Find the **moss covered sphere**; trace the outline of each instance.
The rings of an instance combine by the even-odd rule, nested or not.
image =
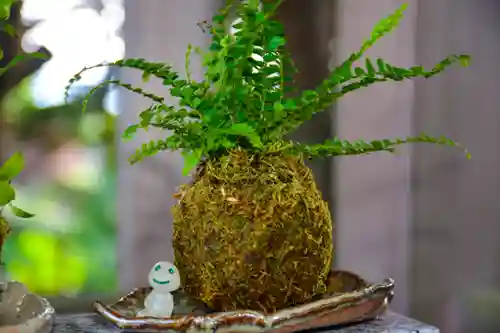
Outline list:
[[[243,150],[233,150],[223,157],[207,160],[200,165],[192,183],[182,187],[177,194],[178,204],[173,207],[174,221],[173,243],[175,256],[175,265],[179,268],[183,285],[188,294],[200,299],[217,310],[250,309],[268,312],[303,302],[324,291],[326,278],[331,267],[333,251],[332,222],[328,206],[317,188],[311,171],[304,163],[301,157],[272,154],[253,155]]]

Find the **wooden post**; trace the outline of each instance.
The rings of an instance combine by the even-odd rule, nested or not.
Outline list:
[[[287,0],[280,6],[277,17],[284,26],[287,40],[287,46],[299,71],[295,77],[297,86],[301,89],[313,89],[325,79],[328,73],[328,67],[329,55],[328,42],[332,34],[333,2],[321,0],[309,0],[305,6],[303,0]],[[332,137],[331,114],[330,109],[316,115],[309,121],[303,124],[292,136],[294,140],[311,143],[320,143]],[[316,182],[323,194],[324,199],[328,201],[333,209],[331,169],[331,161],[327,159],[316,159],[308,163],[313,171]]]
[[[482,306],[494,308],[493,303],[486,306],[486,301],[493,301],[500,286],[500,150],[496,148],[500,138],[500,67],[496,64],[500,56],[500,22],[497,17],[500,12],[500,2],[493,0],[445,0],[441,1],[419,0],[417,61],[429,66],[451,53],[468,53],[472,56],[471,66],[466,69],[456,67],[433,79],[417,83],[414,123],[415,130],[450,136],[464,144],[472,152],[472,160],[468,161],[460,151],[424,145],[415,146],[413,157],[413,242],[414,248],[412,271],[412,312],[417,318],[440,326],[447,332],[487,332],[479,326],[462,326],[464,319],[471,315],[477,318],[487,313],[480,310]],[[476,312],[462,313],[452,310],[465,307],[474,308]],[[491,297],[479,306],[476,302],[483,294]],[[447,318],[443,313],[443,309],[450,309],[451,315]]]
[[[181,176],[182,160],[178,153],[164,152],[133,166],[129,165],[127,159],[141,144],[150,140],[164,137],[165,133],[150,132],[142,132],[132,142],[119,143],[118,212],[118,252],[120,288],[125,291],[147,283],[147,274],[155,262],[162,260],[173,260],[171,245],[172,220],[170,208],[174,203],[172,196],[177,186],[188,180]],[[171,64],[178,71],[184,75],[184,55],[189,43],[205,47],[208,37],[198,28],[197,23],[211,18],[217,5],[216,0],[149,0],[147,1],[125,1],[127,19],[124,25],[127,57],[140,57],[155,61],[164,61]],[[118,133],[122,133],[128,124],[135,123],[140,112],[151,104],[142,97],[125,92],[121,98],[121,107],[118,125]],[[136,86],[141,86],[154,93],[167,96],[167,101],[174,102],[168,96],[168,90],[157,80],[144,84],[139,73],[132,70],[122,72],[121,79]],[[201,66],[193,60],[192,69],[193,78],[199,78],[201,74]]]
[[[397,155],[379,153],[367,156],[335,158],[336,175],[334,180],[336,205],[335,213],[337,224],[337,262],[339,268],[351,270],[373,281],[378,281],[390,276],[397,281],[396,296],[393,302],[393,309],[405,313],[408,306],[408,277],[411,222],[410,173],[411,150],[406,147]],[[411,122],[414,99],[414,83],[409,81],[402,83],[383,83],[351,93],[338,101],[334,124],[338,135],[344,139],[373,139],[391,137],[403,137],[411,134],[412,130]],[[395,10],[405,1],[397,0],[379,0],[375,2],[344,0],[338,0],[337,4],[333,62],[338,64],[359,48],[361,44],[369,35],[373,26],[382,18]],[[416,1],[409,1],[409,8],[400,27],[382,40],[367,53],[372,57],[380,57],[400,66],[412,66],[415,62],[415,48]]]

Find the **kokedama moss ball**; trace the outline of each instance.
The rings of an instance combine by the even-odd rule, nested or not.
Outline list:
[[[174,221],[173,243],[175,256],[175,264],[179,269],[183,286],[188,294],[200,299],[217,310],[249,309],[270,312],[306,301],[319,293],[325,292],[327,274],[331,268],[333,251],[332,224],[330,211],[315,183],[311,171],[304,163],[301,157],[276,154],[253,155],[245,150],[234,150],[219,158],[209,159],[201,164],[192,183],[181,187],[177,195],[179,202],[173,207]]]

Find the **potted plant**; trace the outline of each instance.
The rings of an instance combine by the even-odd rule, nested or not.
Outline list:
[[[467,66],[470,57],[463,55],[451,55],[429,70],[419,66],[403,68],[392,65],[381,59],[364,58],[365,51],[396,27],[403,16],[405,5],[377,24],[368,40],[330,73],[315,90],[297,91],[292,83],[295,70],[291,56],[286,50],[286,41],[281,24],[272,18],[281,1],[270,1],[262,4],[257,0],[250,0],[245,2],[231,1],[218,12],[211,24],[203,23],[202,28],[210,34],[212,42],[208,49],[188,47],[184,78],[167,64],[139,59],[127,59],[85,68],[71,79],[66,91],[89,69],[102,66],[114,66],[139,69],[146,79],[151,76],[161,79],[172,96],[178,98],[178,106],[168,105],[163,98],[117,80],[104,81],[101,85],[115,84],[152,100],[152,105],[140,114],[140,121],[126,129],[122,137],[129,139],[138,129],[159,128],[165,130],[165,139],[146,143],[129,159],[132,164],[164,150],[181,150],[185,163],[183,171],[186,175],[195,168],[191,183],[181,186],[176,195],[178,202],[173,208],[173,244],[176,264],[179,268],[184,290],[217,310],[252,309],[269,313],[281,308],[305,302],[326,290],[325,280],[332,266],[334,247],[332,232],[334,228],[328,205],[317,188],[311,171],[304,162],[304,158],[368,154],[381,151],[392,153],[397,145],[416,142],[430,143],[459,147],[458,143],[445,137],[437,138],[423,134],[415,137],[366,141],[349,141],[333,138],[321,144],[304,144],[287,139],[287,135],[347,93],[379,82],[401,81],[418,77],[428,78],[438,74],[455,62]],[[189,72],[190,56],[193,50],[201,56],[205,70],[204,81],[193,80]],[[237,33],[230,33],[229,16],[234,14],[240,19],[233,26]]]

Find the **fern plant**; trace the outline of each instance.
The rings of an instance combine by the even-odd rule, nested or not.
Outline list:
[[[380,39],[398,26],[407,5],[403,5],[392,14],[378,22],[367,40],[363,42],[360,48],[334,69],[316,89],[298,92],[294,87],[293,77],[296,71],[292,58],[287,51],[283,26],[272,17],[283,0],[262,4],[257,0],[243,2],[231,0],[214,16],[211,24],[205,22],[200,24],[201,28],[211,35],[211,46],[204,50],[190,45],[187,50],[184,75],[173,70],[170,65],[160,62],[152,62],[142,59],[126,59],[84,68],[71,79],[66,89],[66,98],[72,84],[81,78],[82,73],[96,67],[111,66],[136,69],[142,72],[143,78],[155,77],[162,80],[172,96],[178,98],[178,105],[168,105],[163,98],[118,80],[107,80],[88,93],[87,98],[101,86],[112,84],[142,95],[152,101],[151,106],[142,112],[137,123],[129,126],[122,135],[127,140],[139,130],[153,127],[168,130],[164,139],[144,143],[129,160],[134,163],[164,150],[181,150],[185,160],[184,173],[186,174],[204,158],[210,158],[237,147],[256,153],[279,153],[304,154],[310,156],[335,156],[367,154],[379,151],[393,152],[397,145],[414,142],[432,143],[462,148],[458,143],[445,137],[433,137],[423,134],[412,137],[366,141],[362,140],[352,141],[333,138],[321,144],[303,144],[285,139],[287,134],[291,133],[315,114],[323,111],[338,99],[348,93],[379,82],[400,81],[421,77],[431,78],[455,63],[467,66],[469,62],[469,55],[450,55],[428,70],[420,66],[404,68],[390,64],[382,59],[371,59],[364,56],[366,51]],[[200,81],[192,79],[189,70],[192,52],[201,56],[205,70],[204,79]],[[238,18],[237,23],[226,24],[234,12]],[[237,31],[233,35],[230,31],[231,27]],[[469,159],[469,153],[462,147]]]

